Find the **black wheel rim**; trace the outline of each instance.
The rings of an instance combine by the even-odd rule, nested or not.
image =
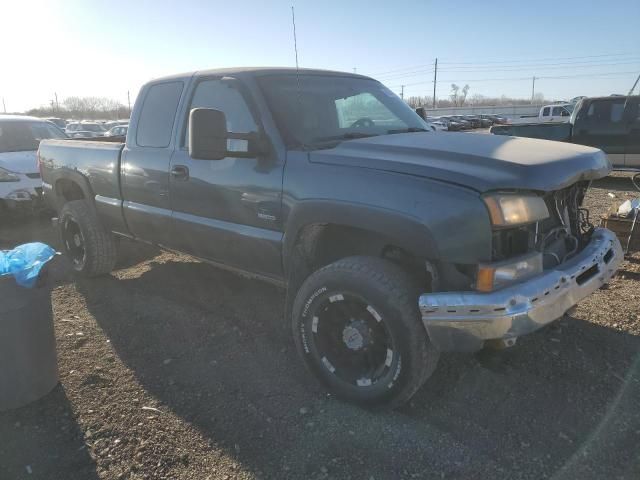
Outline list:
[[[71,260],[75,269],[81,269],[85,262],[86,257],[85,240],[79,225],[72,217],[66,217],[63,224],[62,234],[64,246],[67,254]]]
[[[310,352],[314,355],[316,361],[329,375],[342,382],[355,387],[364,388],[373,387],[380,383],[388,384],[392,379],[394,370],[400,359],[394,345],[393,339],[379,310],[358,296],[346,293],[337,293],[326,297],[318,303],[309,321],[311,346]]]

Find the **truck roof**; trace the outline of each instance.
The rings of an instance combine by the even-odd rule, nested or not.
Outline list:
[[[30,116],[22,115],[0,114],[0,122],[5,121],[13,121],[11,122],[20,121],[28,121],[32,122],[34,121],[43,122],[48,120],[44,120],[46,119]]]
[[[608,100],[624,98],[636,98],[636,97],[640,98],[640,95],[630,95],[632,96],[625,95],[621,95],[619,96],[604,96],[588,97],[584,97],[584,99],[589,100]]]
[[[187,72],[156,78],[150,81],[153,82],[176,79],[182,79],[197,76],[231,75],[238,74],[259,76],[275,74],[294,74],[298,71],[306,75],[324,75],[347,76],[359,78],[371,78],[364,75],[353,73],[329,70],[302,68],[298,69],[290,67],[232,67],[228,68],[211,69]]]

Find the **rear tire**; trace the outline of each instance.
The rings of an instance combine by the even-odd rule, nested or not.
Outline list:
[[[117,258],[116,242],[112,234],[101,225],[93,208],[85,200],[74,200],[65,204],[61,210],[59,221],[62,246],[65,253],[71,264],[73,270],[87,277],[93,277],[110,273],[113,269]]]
[[[342,259],[315,272],[306,279],[297,293],[292,310],[292,325],[296,347],[306,366],[332,393],[345,400],[369,407],[395,408],[408,401],[434,371],[440,354],[430,342],[418,310],[418,290],[410,276],[399,267],[384,259],[360,256]]]

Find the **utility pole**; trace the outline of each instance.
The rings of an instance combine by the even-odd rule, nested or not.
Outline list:
[[[54,92],[56,108],[56,112],[59,112],[59,106],[57,92]]]
[[[3,110],[5,114],[7,113],[6,108],[5,100],[3,96],[2,98],[3,108]]]
[[[533,76],[532,88],[532,92],[531,103],[532,105],[534,103],[535,91],[535,82],[536,78],[537,77]]]
[[[435,61],[434,76],[433,96],[433,107],[435,110],[436,106],[436,92],[437,78],[438,60],[436,57]]]
[[[401,95],[400,93],[401,99],[404,99],[404,85],[401,85]]]
[[[636,80],[630,90],[628,94],[628,96],[631,96],[636,87],[640,80],[640,74],[639,74]]]
[[[127,93],[128,105],[129,117],[131,116],[131,112],[130,97],[130,93],[128,90]]]

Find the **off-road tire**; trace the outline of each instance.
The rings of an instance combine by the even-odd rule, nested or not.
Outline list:
[[[294,339],[297,349],[307,368],[337,397],[367,407],[390,409],[398,407],[409,400],[435,370],[440,353],[431,343],[421,320],[418,307],[419,290],[410,276],[395,264],[380,258],[360,256],[355,256],[339,260],[313,273],[305,280],[297,293],[293,303],[291,319]],[[317,318],[311,318],[331,297],[339,294],[359,297],[379,313],[399,355],[398,360],[399,365],[389,366],[389,376],[372,385],[362,386],[348,383],[338,378],[323,361],[311,343],[316,341],[313,332],[317,332]],[[316,325],[309,328],[310,321]]]
[[[74,271],[87,277],[93,277],[108,274],[113,270],[117,257],[117,243],[113,235],[102,226],[93,207],[83,200],[75,200],[65,203],[60,212],[59,225],[63,250],[69,256],[65,242],[64,234],[65,222],[70,218],[79,226],[84,242],[85,257],[81,264],[70,262]]]

